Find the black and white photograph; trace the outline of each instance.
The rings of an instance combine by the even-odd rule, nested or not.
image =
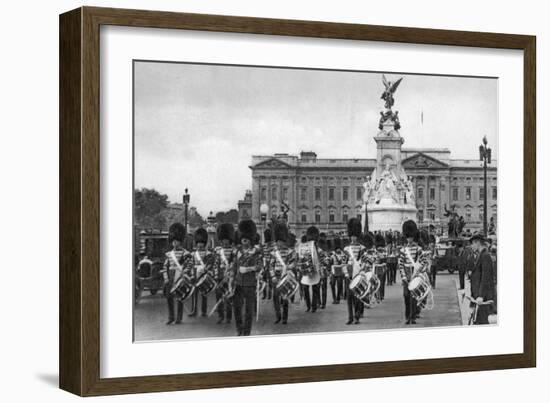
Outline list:
[[[135,342],[330,332],[403,331],[426,328],[498,325],[497,295],[498,199],[498,77],[483,77],[414,74],[396,71],[360,71],[142,60],[133,60],[133,207],[133,267],[127,269],[134,282],[133,334]]]

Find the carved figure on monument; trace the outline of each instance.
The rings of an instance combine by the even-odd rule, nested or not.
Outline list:
[[[416,204],[415,200],[414,187],[410,176],[405,176],[405,177],[403,181],[405,193],[404,196],[404,202],[405,204],[409,204],[415,206]]]
[[[387,80],[384,74],[382,76],[382,80],[385,88],[383,93],[382,93],[381,97],[385,102],[385,108],[390,111],[393,106],[395,101],[394,99],[394,95],[399,85],[402,80],[402,77],[396,81],[392,83],[391,81]]]
[[[373,177],[367,176],[367,180],[363,185],[364,190],[363,195],[363,203],[368,204],[375,189],[376,182],[374,179],[374,175]]]
[[[376,204],[380,203],[381,199],[387,199],[391,198],[395,203],[399,203],[399,199],[397,189],[397,185],[398,181],[396,176],[393,172],[390,167],[390,162],[386,161],[385,167],[378,180],[378,188],[376,194]]]

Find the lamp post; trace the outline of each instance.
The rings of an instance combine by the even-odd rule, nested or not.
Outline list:
[[[483,232],[486,237],[488,233],[487,222],[487,165],[491,163],[491,148],[487,147],[488,141],[485,135],[483,138],[483,144],[479,146],[480,159],[483,163],[484,175],[484,186],[483,190],[484,200],[483,209],[484,207],[483,224]]]
[[[215,224],[216,222],[216,218],[213,213],[211,210],[207,218],[207,222],[208,224],[207,229],[207,233],[208,233],[212,248],[215,247],[215,238],[216,228]]]
[[[184,225],[186,233],[187,233],[188,227],[188,207],[190,200],[190,194],[188,193],[188,189],[186,188],[183,196],[184,212]]]
[[[269,211],[269,206],[264,203],[260,205],[260,218],[262,225],[262,229],[261,234],[262,244],[265,244],[264,233],[266,225],[267,215]]]

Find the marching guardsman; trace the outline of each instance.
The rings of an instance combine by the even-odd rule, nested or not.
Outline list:
[[[183,315],[183,301],[176,298],[172,291],[173,286],[178,279],[186,273],[186,262],[190,256],[188,252],[183,247],[183,243],[185,236],[185,227],[179,223],[174,223],[169,228],[168,242],[173,249],[165,253],[165,262],[163,266],[162,273],[164,281],[164,294],[167,300],[168,312],[168,318],[167,325],[175,324],[181,324]]]
[[[319,295],[320,299],[318,305],[321,309],[325,309],[326,305],[328,285],[331,265],[330,258],[330,247],[329,242],[326,238],[326,236],[319,238],[319,249],[318,247],[320,266],[320,272]]]
[[[273,291],[273,302],[276,318],[275,322],[276,324],[282,321],[282,324],[287,324],[288,318],[289,300],[281,296],[277,287],[278,282],[287,275],[295,276],[294,269],[296,262],[296,254],[295,250],[287,245],[288,239],[288,230],[286,225],[282,223],[276,223],[273,229],[274,239],[275,243],[271,249],[270,256],[268,263],[268,272]]]
[[[234,269],[234,279],[235,289],[233,298],[234,314],[238,336],[249,336],[251,332],[253,317],[255,311],[258,276],[262,268],[262,252],[260,247],[253,244],[257,239],[257,231],[255,223],[251,219],[246,219],[239,222],[238,229],[240,244],[236,250]],[[244,309],[244,321],[243,318],[243,307]]]
[[[194,238],[195,248],[191,254],[193,261],[193,277],[195,281],[195,284],[200,280],[203,275],[213,270],[213,265],[215,258],[211,251],[206,248],[208,241],[208,232],[203,228],[198,228],[194,234]],[[197,290],[196,289],[192,297],[192,304],[191,313],[187,316],[194,317],[197,315],[199,297],[200,293],[201,309],[201,316],[207,316],[207,306],[208,300],[207,295],[204,295]]]
[[[387,258],[387,254],[385,237],[381,234],[377,233],[375,237],[376,258],[374,264],[375,269],[375,273],[380,281],[380,287],[378,291],[378,297],[380,301],[383,301],[385,297],[385,288],[387,272],[387,268],[386,264]]]
[[[416,223],[411,220],[406,220],[402,226],[402,233],[406,240],[406,244],[399,249],[398,265],[403,289],[403,295],[404,299],[406,324],[415,324],[418,311],[417,303],[408,288],[410,282],[418,273],[422,271],[422,264],[421,259],[422,253],[422,249],[415,241],[418,235],[418,231]]]
[[[223,322],[230,323],[232,316],[232,308],[231,299],[224,293],[228,290],[230,291],[233,286],[230,281],[230,273],[235,255],[235,250],[232,244],[234,239],[234,229],[233,224],[227,223],[223,223],[217,229],[217,238],[222,244],[215,248],[214,252],[216,256],[214,277],[218,285],[215,290],[216,302],[217,302],[218,324]]]
[[[319,256],[319,250],[317,244],[319,237],[319,231],[315,226],[311,226],[306,230],[305,241],[300,244],[298,248],[298,262],[297,266],[301,274],[300,281],[302,285],[303,295],[306,302],[307,312],[316,313],[319,300],[320,265]],[[310,286],[313,291],[310,293]]]
[[[397,253],[396,255],[397,248],[396,241],[393,236],[391,230],[386,236],[386,253],[387,257],[386,261],[387,271],[387,284],[391,285],[395,284],[396,280],[397,264]]]
[[[264,230],[263,236],[264,234],[262,249],[263,257],[263,261],[262,278],[266,285],[263,290],[262,295],[262,299],[271,299],[273,292],[269,274],[269,271],[267,270],[268,262],[270,258],[274,243],[272,239],[272,228],[268,228]]]
[[[423,276],[426,281],[431,284],[431,279],[432,261],[433,257],[432,252],[430,246],[430,240],[429,233],[425,230],[420,230],[418,233],[418,241],[419,245],[422,249],[421,255],[419,259],[418,259],[421,264],[420,270],[418,274],[419,275]],[[420,318],[420,313],[424,304],[417,303],[416,319]]]
[[[429,271],[430,281],[432,288],[436,289],[436,284],[437,268],[436,264],[434,264],[435,253],[436,249],[436,239],[434,235],[433,234],[429,234],[428,239],[428,249],[430,253],[430,266]]]
[[[349,325],[353,323],[358,324],[363,311],[363,304],[349,289],[350,281],[363,270],[362,260],[362,256],[366,249],[363,245],[358,242],[362,231],[362,225],[360,220],[356,218],[353,218],[348,221],[348,235],[350,239],[350,244],[344,248],[347,262],[347,270],[345,270],[345,286],[347,290],[348,320],[346,324]]]
[[[476,234],[470,238],[471,246],[476,255],[471,277],[471,297],[475,299],[478,306],[477,316],[474,324],[480,325],[489,323],[488,318],[491,311],[493,309],[491,305],[483,305],[482,303],[490,300],[494,301],[495,295],[494,269],[491,255],[487,247],[485,237],[481,234]]]
[[[331,270],[330,283],[333,304],[339,304],[341,299],[343,298],[343,285],[346,256],[344,252],[342,246],[342,240],[338,237],[333,240],[334,249],[331,254],[330,257]]]

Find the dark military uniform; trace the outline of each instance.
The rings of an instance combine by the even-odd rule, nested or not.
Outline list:
[[[276,318],[275,323],[279,323],[282,319],[282,324],[286,324],[288,319],[289,301],[288,299],[282,298],[276,286],[283,277],[288,274],[294,276],[296,275],[293,272],[296,261],[296,255],[295,250],[286,246],[281,246],[275,245],[272,249],[268,265],[269,269],[270,281],[272,285],[273,293],[273,302]]]
[[[489,251],[484,247],[479,253],[474,265],[471,277],[471,290],[472,298],[476,299],[480,297],[483,298],[483,301],[494,300],[495,293],[495,289],[493,267],[493,263]],[[479,305],[475,324],[488,324],[488,317],[492,309],[491,305]]]

